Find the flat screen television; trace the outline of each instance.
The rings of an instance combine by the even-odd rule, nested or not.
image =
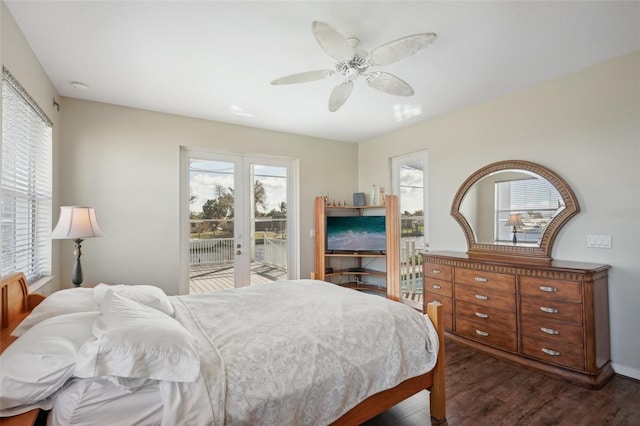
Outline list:
[[[385,216],[326,216],[326,235],[327,243],[326,248],[327,252],[373,252],[386,253],[386,237]]]

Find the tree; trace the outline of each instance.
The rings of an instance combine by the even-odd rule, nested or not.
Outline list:
[[[225,188],[220,185],[216,185],[215,192],[217,195],[216,199],[208,199],[202,207],[204,219],[222,219],[234,217],[234,196],[232,188]]]
[[[266,193],[262,182],[256,180],[254,184],[254,210],[255,216],[262,216],[258,209],[259,205],[263,211],[266,209]]]
[[[225,188],[222,185],[216,184],[214,192],[217,198],[207,200],[202,207],[203,210],[202,219],[221,219],[232,218],[234,215],[234,190],[230,187]],[[256,180],[254,186],[254,211],[256,216],[262,216],[265,214],[258,211],[258,207],[265,211],[266,205],[266,192],[262,182]],[[286,204],[284,207],[286,212]],[[283,207],[281,206],[281,212]]]

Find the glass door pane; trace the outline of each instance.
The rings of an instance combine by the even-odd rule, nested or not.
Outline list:
[[[400,165],[399,176],[400,191],[399,200],[401,216],[401,287],[402,297],[415,301],[420,301],[423,293],[421,252],[425,250],[424,217],[424,161],[416,161]]]
[[[424,290],[421,252],[428,249],[428,233],[426,189],[427,177],[426,171],[427,159],[427,151],[422,151],[404,156],[392,158],[392,178],[394,191],[398,196],[399,207],[401,219],[400,238],[400,277],[401,297],[417,309],[422,309]]]
[[[287,203],[287,168],[282,166],[250,163],[251,201],[252,199],[251,218],[251,270],[250,285],[283,279],[287,279]]]
[[[237,211],[235,199],[237,190],[236,177],[238,166],[237,161],[218,161],[206,159],[192,158],[189,161],[189,185],[190,189],[189,206],[190,233],[189,238],[189,276],[191,293],[200,293],[234,287],[238,280],[236,276],[236,239],[239,231],[236,223]]]

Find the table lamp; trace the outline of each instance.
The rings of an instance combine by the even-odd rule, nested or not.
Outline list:
[[[75,247],[74,253],[75,257],[75,262],[72,271],[72,282],[75,287],[80,287],[83,281],[82,269],[80,260],[81,254],[81,244],[84,238],[99,237],[105,235],[96,220],[95,211],[94,207],[66,206],[61,206],[59,220],[51,235],[51,239],[74,239]]]
[[[522,226],[524,225],[521,214],[510,214],[505,225],[506,226],[512,226],[513,238],[513,244],[517,243],[516,233],[518,232],[518,227]]]

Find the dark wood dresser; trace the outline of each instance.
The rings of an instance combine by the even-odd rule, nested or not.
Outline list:
[[[613,375],[610,358],[608,299],[608,265],[559,261],[555,260],[538,264],[522,262],[503,262],[487,259],[476,259],[464,253],[450,252],[424,252],[423,256],[424,288],[426,301],[437,300],[444,304],[446,336],[453,340],[468,345],[492,355],[591,388],[601,388]]]

